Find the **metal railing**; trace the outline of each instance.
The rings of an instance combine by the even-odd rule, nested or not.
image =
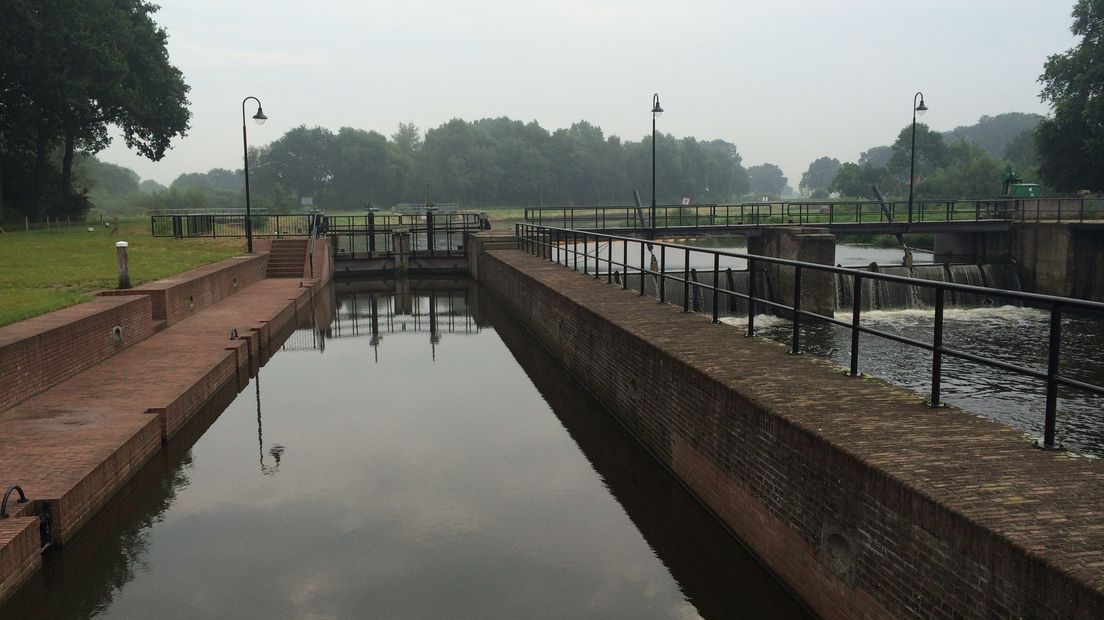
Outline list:
[[[1104,220],[1104,198],[1094,197],[1056,198],[1008,198],[969,200],[932,200],[914,201],[911,211],[907,202],[849,201],[763,202],[734,204],[656,205],[654,228],[754,227],[768,225],[826,225],[899,224],[998,221],[1035,222],[1083,222],[1089,220]],[[525,209],[525,219],[529,223],[575,229],[637,229],[653,227],[651,206],[615,205],[597,206],[532,207]]]
[[[251,215],[253,237],[265,238],[330,236],[335,257],[354,259],[360,257],[388,256],[394,253],[391,234],[399,230],[410,232],[412,256],[450,257],[463,255],[465,235],[482,229],[482,216],[476,212],[416,214],[378,213],[372,212],[364,215],[323,216],[320,222],[317,214]],[[245,238],[245,214],[219,214],[176,214],[151,216],[151,229],[153,237],[196,238]]]
[[[335,257],[351,259],[393,255],[397,250],[393,245],[392,233],[402,230],[410,232],[411,256],[447,257],[464,255],[464,240],[468,234],[481,230],[481,219],[478,213],[466,212],[461,213],[403,214],[383,213],[349,216],[327,216],[326,221],[326,232],[334,242]]]
[[[645,282],[649,276],[655,281],[660,303],[666,302],[666,288],[669,281],[683,287],[682,310],[691,312],[691,288],[712,295],[712,323],[718,323],[719,297],[725,296],[746,301],[748,306],[747,336],[755,336],[755,316],[758,308],[778,311],[791,321],[791,353],[801,353],[801,320],[810,319],[850,329],[850,376],[859,376],[860,334],[868,334],[932,353],[930,407],[941,407],[942,365],[944,358],[954,358],[1044,381],[1046,394],[1042,448],[1056,449],[1056,416],[1059,387],[1073,388],[1104,397],[1104,386],[1085,382],[1059,374],[1063,311],[1080,311],[1104,320],[1104,304],[1076,299],[921,279],[792,260],[659,242],[587,231],[518,223],[515,229],[518,249],[577,270],[582,256],[582,273],[598,279],[604,274],[608,284],[617,281],[626,290],[633,271],[640,278],[639,295],[645,295]],[[943,344],[945,306],[948,293],[996,296],[1049,310],[1047,370],[1042,371],[948,347]],[[866,278],[934,290],[934,323],[931,343],[861,325],[863,282]],[[845,321],[801,308],[803,274],[828,274],[852,279],[853,296],[850,321]],[[761,267],[772,265],[792,269],[793,296],[789,304],[757,296],[756,275]],[[720,286],[721,258],[733,258],[746,260],[749,277],[747,293]],[[700,283],[691,278],[691,255],[708,255],[712,263],[712,284]],[[681,255],[682,273],[674,276],[666,271],[667,254]],[[659,250],[660,256],[654,269],[645,262],[646,253]],[[621,257],[614,256],[614,243],[621,246]],[[630,256],[640,261],[631,264]]]
[[[189,214],[151,215],[151,232],[154,237],[194,238],[244,238],[246,229],[246,216],[242,214],[225,213],[213,214]],[[313,214],[299,214],[277,215],[253,214],[251,218],[252,237],[258,238],[305,237],[309,235],[315,218]]]

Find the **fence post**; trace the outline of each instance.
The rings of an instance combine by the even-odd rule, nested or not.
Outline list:
[[[666,246],[661,244],[661,253],[658,285],[659,289],[658,294],[658,303],[666,303],[666,294],[665,279],[666,281],[665,252]]]
[[[1061,445],[1056,443],[1056,409],[1058,393],[1058,386],[1057,379],[1059,370],[1061,334],[1061,305],[1057,302],[1053,302],[1051,308],[1046,395],[1046,408],[1044,426],[1044,440],[1042,445],[1035,443],[1038,447],[1049,450],[1061,449]]]
[[[645,249],[643,241],[640,241],[640,294],[641,296],[645,295],[645,256]]]
[[[941,287],[936,287],[934,330],[933,339],[932,382],[931,398],[927,405],[933,408],[938,408],[943,406],[940,401],[942,348],[943,340],[943,327],[945,296],[945,290]]]
[[[747,261],[748,265],[748,323],[746,336],[750,337],[754,335],[754,321],[756,306],[755,298],[756,280],[756,276],[754,260],[749,257]]]
[[[627,258],[628,252],[628,241],[623,239],[623,257],[622,270],[623,274],[622,279],[622,286],[623,290],[627,290],[628,286],[627,278],[628,272]]]
[[[719,310],[718,306],[719,298],[718,290],[719,286],[719,254],[714,253],[713,278],[713,289],[712,312],[712,323],[718,323]]]
[[[853,377],[859,376],[858,368],[859,346],[859,339],[860,333],[859,329],[862,300],[862,276],[856,273],[853,277],[853,308],[851,342],[850,371],[849,375]]]
[[[690,268],[689,264],[690,260],[690,251],[688,247],[684,252],[683,293],[683,312],[689,312],[690,306],[689,301],[689,294]]]
[[[800,266],[795,266],[794,277],[793,321],[792,322],[792,337],[791,354],[795,355],[800,354],[801,296],[801,279],[802,270]]]

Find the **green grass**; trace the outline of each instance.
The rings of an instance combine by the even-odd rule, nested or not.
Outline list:
[[[122,222],[118,235],[111,235],[109,229],[97,227],[90,233],[85,226],[28,232],[18,231],[0,234],[0,326],[91,299],[95,291],[116,287],[117,281],[115,241],[129,241],[129,268],[132,284],[137,285],[242,253],[244,249],[242,240],[233,240],[152,238],[147,219]]]

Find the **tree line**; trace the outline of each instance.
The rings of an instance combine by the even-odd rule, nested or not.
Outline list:
[[[165,30],[157,26],[152,17],[158,7],[143,0],[5,0],[0,18],[0,221],[26,216],[39,221],[47,217],[80,216],[89,207],[88,194],[74,190],[74,173],[80,153],[96,153],[110,143],[109,126],[120,130],[128,146],[154,161],[161,159],[173,139],[186,133],[190,117],[187,98],[188,88],[180,71],[168,62]]]
[[[502,118],[469,121],[453,119],[422,134],[416,126],[403,123],[390,138],[374,131],[343,127],[336,132],[320,127],[297,126],[269,144],[251,150],[251,187],[278,203],[285,196],[311,197],[315,204],[330,209],[355,209],[369,202],[387,206],[399,203],[453,202],[474,206],[561,204],[624,204],[632,202],[631,189],[638,189],[645,203],[651,199],[652,137],[626,142],[615,136],[607,136],[599,126],[581,120],[567,128],[550,131],[535,123]],[[722,140],[700,141],[692,137],[680,138],[662,134],[656,136],[657,202],[670,203],[689,198],[695,202],[726,201],[746,194],[750,184],[736,145]]]

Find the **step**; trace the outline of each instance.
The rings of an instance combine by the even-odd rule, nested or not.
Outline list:
[[[0,601],[4,600],[13,593],[33,574],[42,566],[40,541],[39,518],[32,516],[12,517],[0,520]]]

